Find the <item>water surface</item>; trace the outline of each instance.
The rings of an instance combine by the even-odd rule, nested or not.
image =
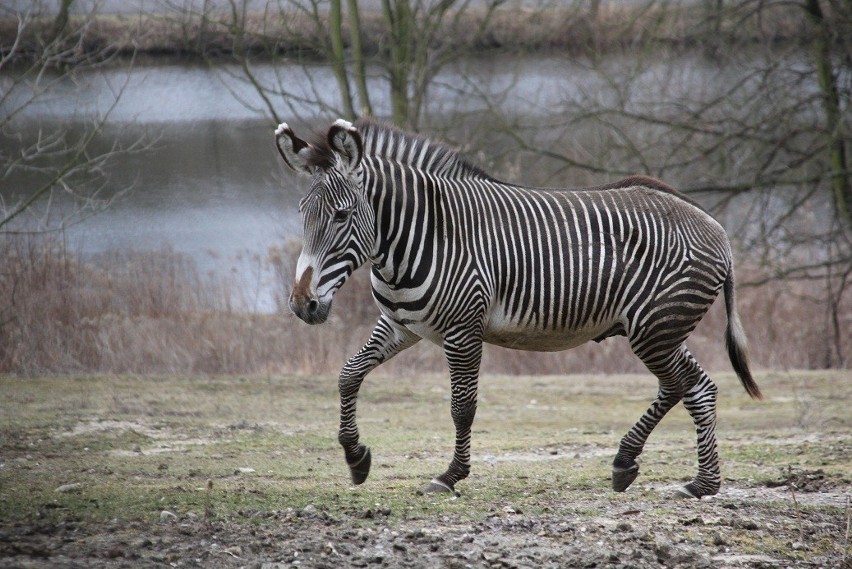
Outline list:
[[[148,147],[147,151],[118,155],[108,165],[102,196],[116,198],[108,209],[65,230],[68,241],[85,255],[95,255],[114,249],[148,251],[168,246],[193,258],[202,271],[253,281],[257,278],[243,259],[264,256],[269,249],[301,235],[296,203],[306,190],[306,180],[292,176],[282,164],[273,144],[275,121],[265,103],[233,65],[209,66],[159,62],[148,65],[122,65],[62,78],[46,76],[37,84],[19,85],[8,98],[8,109],[49,85],[49,92],[25,108],[15,120],[16,135],[0,139],[0,150],[10,157],[19,152],[22,140],[34,140],[40,132],[77,132],[100,120],[104,126],[93,147],[105,151],[117,144],[124,149],[142,140]],[[692,55],[658,61],[634,73],[635,59],[616,55],[600,63],[609,77],[626,76],[625,82],[607,83],[592,66],[560,57],[506,55],[486,58],[466,58],[444,68],[430,89],[424,123],[425,132],[440,132],[486,163],[497,155],[496,148],[510,149],[494,165],[503,172],[511,171],[502,161],[512,161],[512,143],[502,130],[514,122],[536,126],[546,140],[548,128],[562,133],[565,103],[627,96],[637,110],[651,100],[657,104],[713,95],[749,69],[719,66]],[[288,92],[270,99],[276,113],[304,135],[338,117],[337,84],[328,66],[260,64],[251,68],[260,82]],[[32,174],[20,171],[0,182],[0,191],[7,205],[23,198],[38,185]],[[555,177],[520,159],[515,182],[573,184],[570,170]],[[379,117],[391,114],[386,84],[379,67],[370,68],[372,102]],[[597,132],[585,130],[552,140],[593,153]],[[56,210],[75,207],[60,190],[49,205]],[[258,303],[262,310],[272,308],[268,282]],[[48,205],[43,202],[22,225],[32,224]],[[0,89],[12,90],[12,76],[0,77]]]

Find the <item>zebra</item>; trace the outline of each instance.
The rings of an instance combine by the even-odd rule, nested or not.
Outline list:
[[[685,341],[722,290],[727,316],[725,338],[730,361],[748,395],[755,399],[763,397],[747,366],[746,339],[735,305],[734,274],[730,242],[722,226],[694,201],[655,178],[636,176],[593,188],[555,189],[526,187],[498,181],[444,144],[366,118],[353,123],[340,119],[309,141],[298,138],[285,122],[275,130],[275,144],[287,167],[312,178],[309,191],[299,202],[305,238],[297,263],[288,307],[304,322],[315,325],[327,320],[335,293],[356,269],[370,261],[372,295],[381,313],[367,342],[343,367],[339,375],[340,425],[338,436],[354,485],[364,483],[371,467],[371,450],[359,441],[355,404],[364,377],[374,368],[425,338],[443,348],[451,379],[451,414],[456,434],[454,452],[448,468],[419,491],[457,493],[455,484],[469,476],[471,465],[471,429],[477,407],[478,380],[484,342],[521,350],[558,351],[614,336],[625,336],[632,350],[659,380],[658,394],[640,419],[622,438],[612,465],[612,489],[623,493],[639,475],[637,460],[652,430],[675,404],[683,400],[697,431],[698,474],[676,492],[692,499],[718,493],[721,481],[716,432],[716,386],[686,347]]]

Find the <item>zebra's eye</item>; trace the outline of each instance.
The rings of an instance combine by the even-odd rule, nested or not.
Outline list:
[[[334,212],[333,220],[336,222],[341,223],[347,220],[351,214],[353,210],[343,209],[339,209]]]

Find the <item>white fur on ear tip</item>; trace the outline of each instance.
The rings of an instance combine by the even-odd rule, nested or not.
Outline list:
[[[277,136],[282,134],[285,130],[289,130],[289,125],[285,122],[281,122],[277,127],[274,134]]]
[[[345,120],[341,118],[339,118],[334,122],[334,126],[338,126],[350,131],[355,130],[356,130],[351,122]]]

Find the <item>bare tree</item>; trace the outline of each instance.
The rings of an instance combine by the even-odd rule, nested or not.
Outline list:
[[[850,124],[844,124],[843,108],[848,110],[850,94],[848,90],[842,94],[839,88],[833,62],[836,56],[844,56],[848,65],[852,56],[852,52],[848,51],[848,44],[839,44],[839,37],[847,37],[852,31],[852,3],[830,5],[834,18],[826,18],[818,0],[806,0],[802,7],[809,18],[814,31],[812,54],[813,64],[821,94],[825,126],[825,137],[831,172],[831,185],[834,192],[836,213],[852,226],[852,176],[849,172],[847,150]],[[847,66],[846,73],[852,71]]]
[[[40,109],[51,102],[58,92],[66,92],[85,73],[90,73],[111,60],[115,50],[108,46],[94,50],[84,47],[85,33],[93,15],[74,17],[70,13],[73,0],[62,0],[58,14],[52,20],[36,6],[15,14],[2,13],[5,29],[0,35],[0,288],[3,292],[0,302],[0,331],[19,317],[20,295],[27,292],[26,280],[45,266],[39,259],[52,258],[65,277],[70,267],[61,232],[68,224],[80,222],[90,215],[107,207],[123,190],[107,187],[109,165],[117,155],[144,150],[149,144],[141,138],[124,146],[105,137],[103,130],[126,85],[115,85],[113,103],[98,116],[81,119],[77,117],[42,117]],[[69,283],[69,277],[59,281]]]
[[[311,64],[298,54],[287,53],[286,43],[295,38],[314,38],[310,51],[318,60],[329,64],[337,84],[337,108],[328,110],[350,119],[374,114],[376,99],[388,99],[390,117],[394,123],[416,129],[424,115],[430,89],[437,74],[451,62],[463,56],[486,32],[495,13],[506,0],[489,0],[485,3],[466,0],[382,0],[380,12],[363,9],[356,0],[348,0],[345,5],[341,0],[269,0],[263,9],[264,24],[251,26],[245,0],[230,0],[234,43],[233,53],[240,65],[240,72],[232,76],[249,82],[263,101],[264,112],[279,121],[278,109],[308,101],[324,106],[329,97],[321,97],[308,72],[296,86],[293,76],[261,77],[254,68],[255,53],[244,47],[248,43],[262,47],[260,58],[272,58],[272,66],[302,64],[306,70]],[[381,90],[386,90],[387,96],[383,98]]]
[[[762,285],[774,280],[822,282],[821,302],[826,308],[825,366],[848,364],[852,316],[843,300],[852,277],[852,236],[849,156],[852,140],[849,109],[852,97],[852,5],[848,2],[791,2],[757,0],[733,3],[712,2],[721,13],[708,9],[705,23],[712,34],[723,34],[730,40],[704,52],[647,42],[632,51],[627,64],[610,65],[605,57],[571,61],[583,70],[587,81],[566,97],[558,108],[540,112],[547,124],[538,119],[502,117],[504,133],[538,165],[531,168],[550,173],[551,181],[570,169],[574,176],[586,171],[591,179],[645,173],[661,177],[702,198],[734,233],[745,253],[760,270],[750,274],[743,284]],[[812,38],[804,46],[797,37],[785,41],[779,30],[796,30],[806,25],[801,37]]]
[[[108,164],[117,154],[141,150],[146,144],[140,139],[123,148],[115,141],[103,149],[103,130],[126,85],[114,85],[114,100],[102,114],[82,121],[76,117],[56,117],[42,123],[38,129],[28,132],[21,128],[26,116],[39,112],[38,108],[48,104],[57,89],[66,89],[83,73],[90,72],[110,62],[115,53],[109,45],[95,51],[84,47],[85,33],[93,13],[76,19],[69,16],[73,0],[63,0],[52,24],[38,3],[23,12],[3,14],[8,22],[14,22],[13,34],[0,36],[0,71],[5,79],[0,86],[0,132],[5,150],[0,155],[0,183],[6,187],[0,194],[0,235],[28,230],[42,231],[59,229],[68,221],[107,206],[115,194],[105,197]],[[65,203],[72,202],[77,207],[65,208],[59,216],[50,216],[51,208],[60,192]],[[28,225],[21,223],[26,214],[32,214],[40,205],[38,218],[30,217]],[[19,182],[14,188],[8,185],[13,176]]]

